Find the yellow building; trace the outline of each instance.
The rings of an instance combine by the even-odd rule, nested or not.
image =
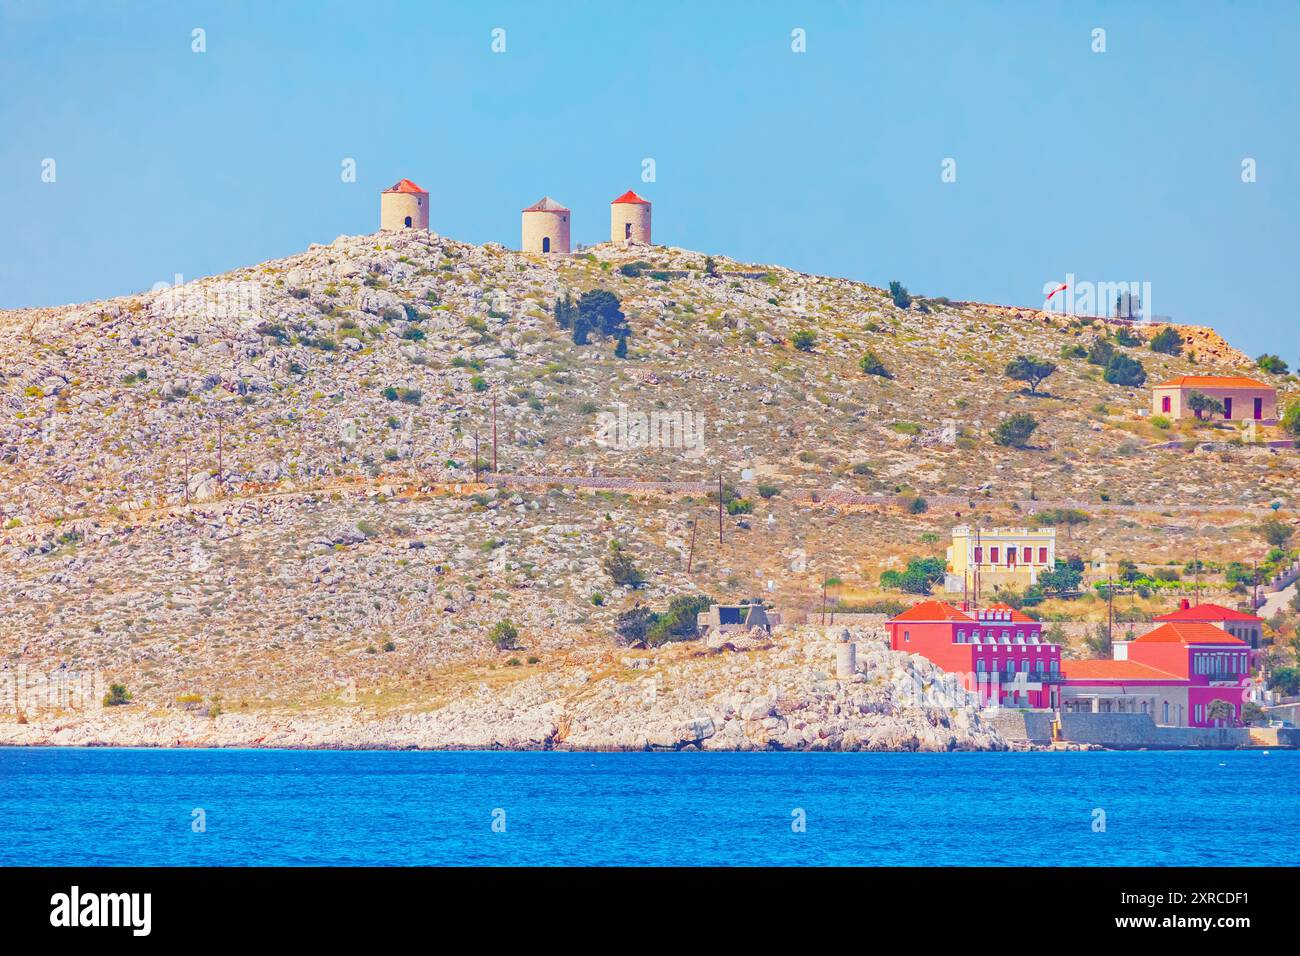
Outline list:
[[[977,586],[981,594],[990,594],[995,586],[1023,588],[1037,583],[1040,572],[1055,569],[1056,529],[1000,528],[983,529],[960,526],[952,530],[952,544],[947,550],[947,573],[945,579],[945,591],[975,594]]]

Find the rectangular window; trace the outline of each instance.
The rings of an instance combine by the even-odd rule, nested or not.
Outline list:
[[[1048,549],[1045,547],[1039,547],[1039,564],[1046,564],[1048,559]]]
[[[999,559],[999,548],[995,547],[990,549],[990,562],[993,564],[997,564]]]
[[[910,642],[910,631],[904,631],[904,642]]]
[[[1171,412],[1171,397],[1167,395],[1162,397],[1162,412],[1167,413]]]
[[[1226,397],[1223,399],[1224,409],[1224,419],[1227,420],[1232,418],[1232,397]]]
[[[1027,546],[1023,548],[1023,562],[1027,564],[1032,563],[1033,560],[1032,555],[1032,548]]]

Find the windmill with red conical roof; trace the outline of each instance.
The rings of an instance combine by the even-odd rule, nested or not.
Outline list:
[[[381,193],[381,231],[399,231],[405,229],[429,230],[429,193],[407,178],[403,179]]]
[[[651,203],[630,189],[611,202],[611,242],[626,244],[633,243],[651,245]]]

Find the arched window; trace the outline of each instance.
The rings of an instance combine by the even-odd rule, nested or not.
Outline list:
[[[544,237],[542,245],[542,251],[545,253],[549,253],[551,248],[551,241],[549,237]]]
[[[404,226],[410,228],[413,224],[412,217],[408,216],[404,220]]]

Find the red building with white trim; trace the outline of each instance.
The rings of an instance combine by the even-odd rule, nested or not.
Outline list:
[[[1060,646],[1042,641],[1041,623],[1006,605],[995,605],[966,612],[939,600],[918,603],[886,623],[892,649],[921,654],[945,670],[960,675],[967,690],[978,691],[982,702],[1010,707],[1053,708],[1059,704],[1059,686],[1062,681]]]
[[[1250,689],[1252,650],[1250,644],[1219,626],[1202,621],[1167,622],[1131,642],[1115,642],[1113,660],[1061,660],[1059,645],[1042,640],[1041,623],[1004,604],[966,611],[935,599],[916,604],[886,623],[892,650],[921,654],[950,673],[959,675],[966,689],[978,693],[983,704],[1021,708],[1060,709],[1067,712],[1148,713],[1158,725],[1209,727],[1225,721],[1210,718],[1210,708],[1217,699],[1232,707],[1232,722],[1236,722]],[[1199,613],[1219,614],[1207,608]]]

